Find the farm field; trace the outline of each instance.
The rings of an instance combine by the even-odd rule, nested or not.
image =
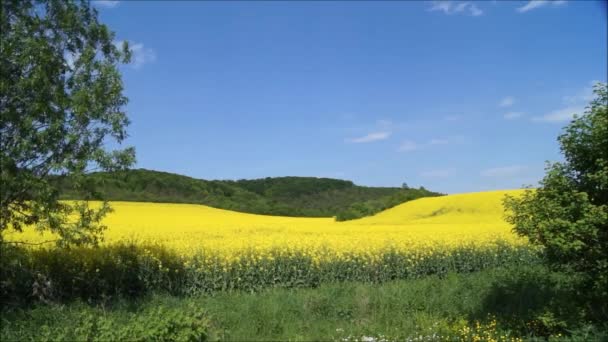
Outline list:
[[[139,297],[143,294],[166,293],[180,296],[181,300],[166,298],[143,305],[139,317],[166,315],[168,319],[152,320],[154,326],[173,325],[183,332],[223,339],[291,339],[295,336],[316,340],[325,335],[353,341],[368,335],[376,339],[402,339],[412,335],[426,334],[427,338],[493,338],[504,341],[518,340],[515,333],[496,326],[494,317],[474,314],[478,327],[469,330],[467,319],[456,322],[441,312],[424,313],[433,307],[435,300],[418,302],[416,293],[433,290],[445,300],[445,309],[452,315],[463,315],[482,303],[455,304],[459,301],[471,301],[475,291],[492,291],[496,277],[492,270],[503,267],[514,269],[537,264],[538,254],[525,240],[515,235],[502,217],[502,200],[506,194],[518,196],[522,190],[471,193],[425,198],[408,202],[370,217],[340,223],[331,218],[304,218],[269,216],[239,213],[200,205],[132,202],[112,202],[114,210],[104,221],[108,227],[103,244],[98,249],[74,248],[66,250],[47,245],[33,248],[20,258],[28,270],[42,270],[53,283],[53,293],[43,300],[76,300],[102,302],[110,298]],[[51,328],[32,334],[28,324],[38,324],[36,320],[22,321],[18,312],[9,320],[3,334],[8,338],[82,339],[88,336],[72,331],[74,322],[114,327],[105,332],[97,331],[90,336],[116,338],[117,331],[145,325],[119,307],[106,314],[95,313],[83,306],[76,305],[53,321],[44,318],[54,316],[53,307],[31,312]],[[52,239],[53,235],[39,235],[30,229],[13,238],[35,243]],[[416,318],[411,321],[391,318],[400,307],[412,311]],[[300,323],[323,328],[317,332],[302,335]],[[245,317],[261,316],[256,326],[241,320]],[[289,320],[280,319],[280,311],[292,312]],[[359,303],[362,292],[374,302]],[[189,324],[200,324],[202,331],[190,331]],[[30,296],[16,289],[12,295],[23,298]],[[238,308],[240,314],[231,315],[229,306]],[[491,272],[469,278],[473,271]],[[124,336],[136,336],[136,331],[127,330]],[[239,295],[248,292],[261,293],[248,296]],[[257,311],[260,306],[274,309]],[[344,318],[341,309],[351,313]],[[413,305],[427,308],[420,312]],[[331,303],[330,298],[338,300],[341,304]],[[197,302],[201,309],[194,309]]]
[[[54,294],[47,300],[78,301],[61,310],[56,306],[43,307],[24,313],[18,311],[9,315],[2,333],[6,340],[37,339],[119,339],[126,336],[138,339],[162,336],[167,339],[272,340],[318,340],[327,338],[348,341],[417,340],[440,341],[445,340],[520,341],[522,336],[560,336],[561,329],[550,330],[535,321],[536,314],[554,295],[551,288],[536,287],[539,282],[550,284],[560,277],[539,264],[538,252],[511,231],[511,227],[502,218],[502,199],[506,194],[518,196],[522,190],[510,190],[462,194],[414,200],[367,218],[343,222],[328,218],[298,218],[244,214],[197,205],[125,202],[113,202],[115,212],[107,217],[106,240],[99,249],[59,249],[49,246],[34,249],[21,260],[32,269],[43,270],[54,283]],[[78,300],[104,303],[109,297],[111,310],[79,304]],[[550,307],[568,307],[572,294],[566,292]],[[136,312],[131,311],[132,302],[120,299],[151,294],[138,303]],[[24,235],[31,243],[51,238],[26,231]],[[597,339],[604,335],[596,331],[579,331],[581,338]],[[38,325],[47,326],[40,331],[32,328]],[[28,297],[22,293],[15,292],[16,297]]]
[[[0,2],[0,303],[0,341],[146,341],[523,342],[608,341],[608,110],[606,1],[529,0],[511,1],[226,1],[6,0]]]
[[[519,190],[462,194],[413,200],[368,218],[337,223],[333,218],[303,218],[268,216],[239,213],[197,205],[120,202],[112,203],[115,210],[104,222],[109,226],[101,249],[119,255],[115,258],[92,257],[96,252],[87,252],[92,261],[80,263],[79,248],[61,252],[51,247],[41,247],[33,250],[32,268],[38,263],[46,265],[49,259],[58,259],[53,253],[62,253],[67,266],[50,267],[47,272],[65,273],[67,268],[76,274],[96,274],[122,267],[139,275],[138,281],[152,287],[162,284],[175,292],[192,294],[234,289],[254,290],[269,287],[307,287],[329,282],[344,281],[379,282],[453,272],[470,272],[501,265],[524,264],[535,261],[538,253],[521,238],[516,236],[502,217],[502,199],[506,194],[517,195]],[[18,237],[33,244],[54,239],[51,235],[40,235],[30,229]],[[121,249],[133,254],[129,266],[122,265]]]
[[[241,213],[199,205],[183,204],[128,202],[112,202],[113,211],[103,222],[109,227],[105,234],[105,244],[128,241],[146,244],[161,244],[185,255],[193,255],[201,252],[233,256],[246,250],[253,250],[263,253],[273,250],[296,251],[311,253],[331,252],[339,255],[353,253],[371,253],[389,249],[403,251],[436,246],[452,248],[464,245],[484,246],[499,241],[515,245],[522,245],[526,242],[511,232],[510,227],[502,218],[503,210],[501,201],[506,194],[517,195],[522,190],[510,190],[462,194],[425,198],[405,203],[371,217],[339,223],[332,218],[305,218],[258,215]],[[48,233],[41,235],[30,229],[23,233],[15,233],[7,236],[9,240],[14,237],[33,243],[49,240],[54,237]]]

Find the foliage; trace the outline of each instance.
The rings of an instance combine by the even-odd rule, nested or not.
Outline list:
[[[40,307],[33,309],[30,313],[30,320],[21,318],[17,321],[6,322],[8,326],[2,329],[2,341],[24,340],[67,341],[202,341],[208,340],[209,319],[203,310],[192,303],[185,303],[179,307],[172,307],[166,303],[160,302],[153,302],[142,305],[135,310],[113,310],[109,312],[102,308],[92,308],[77,302],[67,309],[58,306],[50,307]],[[31,317],[35,317],[39,325],[32,329],[31,324]]]
[[[338,213],[336,217],[336,221],[345,221],[374,215],[382,211],[386,210],[403,203],[416,199],[431,196],[438,196],[438,193],[432,193],[424,189],[413,189],[405,187],[403,189],[390,195],[375,199],[368,200],[363,202],[358,202],[351,205],[346,209]]]
[[[144,247],[126,243],[106,247],[90,248],[84,247],[27,249],[8,245],[3,247],[0,268],[2,279],[0,286],[0,300],[3,305],[20,305],[36,302],[62,302],[80,298],[87,301],[99,302],[119,297],[128,298],[138,297],[153,289],[176,294],[181,291],[185,275],[183,261],[179,256],[159,246],[152,245]]]
[[[269,287],[313,287],[323,283],[348,281],[379,282],[423,277],[430,274],[444,275],[449,272],[472,272],[499,265],[533,263],[538,260],[537,251],[510,231],[510,226],[501,220],[503,191],[433,197],[412,201],[374,216],[355,221],[337,222],[329,218],[300,218],[254,215],[227,211],[198,205],[119,202],[113,204],[116,212],[106,218],[110,227],[106,234],[106,241],[96,249],[38,247],[3,249],[2,277],[6,280],[0,285],[3,301],[65,301],[74,298],[96,301],[119,296],[134,297],[157,290],[178,294],[212,293],[236,289],[254,291]],[[26,231],[12,238],[34,243],[53,236],[40,236],[34,231]]]
[[[51,175],[70,175],[74,185],[84,193],[85,200],[90,197],[91,189],[82,177],[88,167],[93,166],[103,170],[114,170],[130,165],[134,158],[134,149],[108,151],[105,146],[112,139],[120,143],[126,136],[127,117],[122,108],[127,103],[117,65],[130,59],[128,45],[115,46],[114,33],[97,20],[97,12],[87,2],[61,1],[9,0],[1,2],[0,35],[0,100],[2,111],[0,118],[0,178],[1,184],[0,217],[0,242],[6,229],[22,230],[23,226],[36,225],[39,230],[51,230],[60,237],[63,244],[97,244],[104,227],[99,222],[109,210],[107,204],[92,210],[85,202],[70,204],[58,201],[59,193],[49,180]]]
[[[506,197],[505,204],[508,210],[507,220],[514,224],[517,233],[530,239],[532,243],[544,247],[548,260],[551,264],[564,270],[569,270],[583,274],[588,279],[582,294],[594,297],[596,302],[608,303],[608,89],[606,84],[597,84],[594,90],[596,97],[583,115],[573,119],[558,140],[566,161],[548,165],[547,172],[538,189],[527,191],[521,199]],[[608,317],[608,307],[603,306],[604,314]]]
[[[382,284],[370,284],[347,282],[320,285],[316,288],[296,289],[270,289],[254,293],[239,291],[216,293],[212,296],[198,296],[180,297],[156,295],[135,301],[114,301],[93,307],[78,302],[66,305],[40,305],[32,309],[4,311],[0,334],[2,341],[23,340],[48,340],[64,336],[76,338],[78,336],[64,334],[70,331],[79,331],[83,336],[90,325],[81,324],[91,321],[91,317],[99,317],[99,322],[111,321],[116,330],[127,331],[126,326],[156,327],[143,322],[150,320],[155,323],[167,316],[187,322],[203,308],[203,322],[195,326],[207,327],[209,339],[217,340],[256,341],[298,340],[315,341],[335,340],[346,341],[517,341],[521,339],[536,341],[601,341],[606,339],[608,331],[605,324],[580,321],[573,313],[581,308],[576,295],[561,281],[569,279],[540,265],[522,266],[488,269],[481,272],[424,277],[419,279],[393,281]],[[564,327],[553,325],[546,319],[552,312],[555,321],[566,321],[566,332],[561,332]],[[141,335],[134,333],[119,339],[132,340]],[[101,339],[99,335],[88,333],[92,340]],[[190,324],[182,324],[183,329],[190,331]],[[564,315],[566,308],[571,311]]]
[[[349,181],[325,178],[303,177],[284,177],[231,181],[206,181],[169,173],[141,169],[107,173],[100,172],[88,175],[87,180],[97,185],[100,196],[115,201],[132,201],[203,204],[218,208],[257,214],[311,217],[327,217],[340,216],[356,203],[366,203],[372,199],[376,207],[368,213],[375,213],[380,208],[387,208],[406,201],[422,197],[440,195],[424,190],[357,186]],[[73,189],[72,179],[66,178],[54,180],[62,190],[62,199],[79,199],[84,197],[81,192]]]
[[[239,188],[223,181],[206,181],[169,173],[142,169],[113,172],[98,172],[87,175],[87,179],[96,184],[100,195],[112,201],[130,201],[204,204],[225,209],[239,211],[255,210],[264,213],[272,213],[273,205],[266,198]],[[55,179],[62,192],[61,197],[65,199],[79,199],[83,197],[82,193],[74,189],[70,178]]]
[[[301,177],[278,177],[274,178],[268,177],[262,179],[246,180],[242,179],[235,182],[235,184],[242,188],[269,198],[277,199],[284,198],[290,198],[318,193],[323,191],[338,190],[355,187],[351,181],[325,178]]]
[[[315,287],[325,283],[353,281],[380,283],[398,279],[414,279],[434,274],[445,275],[450,272],[468,273],[502,265],[524,265],[539,262],[537,252],[526,247],[500,244],[485,247],[463,246],[446,251],[437,250],[433,252],[388,250],[377,255],[369,256],[346,253],[342,258],[326,256],[322,258],[297,251],[287,252],[276,249],[260,255],[254,251],[242,252],[237,259],[228,260],[202,252],[191,256],[183,256],[159,246],[136,244],[118,244],[93,248],[80,247],[67,249],[57,248],[29,249],[6,246],[0,264],[0,271],[3,280],[0,284],[0,303],[4,306],[16,306],[38,302],[68,302],[77,298],[91,302],[101,302],[118,298],[133,298],[157,291],[178,295],[211,293],[236,290],[258,291],[271,287]]]
[[[350,281],[381,283],[397,279],[414,279],[432,275],[445,275],[450,272],[468,273],[497,266],[536,263],[539,259],[537,253],[529,248],[499,242],[495,245],[483,247],[469,246],[460,246],[448,251],[435,250],[431,253],[424,253],[420,251],[405,251],[389,250],[370,256],[346,252],[342,257],[316,256],[298,252],[286,253],[275,249],[261,256],[253,252],[241,254],[238,260],[225,261],[219,258],[202,254],[195,256],[187,262],[186,272],[191,276],[193,286],[187,289],[187,294],[212,293],[217,291],[238,290],[257,291],[270,287],[314,287],[326,283]]]
[[[129,297],[159,289],[173,293],[203,293],[239,289],[255,291],[268,287],[308,287],[327,282],[346,281],[382,282],[450,272],[471,272],[502,264],[534,262],[538,257],[535,249],[528,246],[525,240],[512,233],[508,224],[501,220],[503,191],[431,197],[409,202],[374,216],[354,221],[337,222],[330,218],[303,218],[254,215],[216,209],[199,205],[113,202],[116,212],[105,218],[109,226],[104,243],[95,249],[73,248],[66,250],[43,247],[25,248],[15,256],[10,255],[11,249],[2,250],[7,256],[3,273],[5,291],[4,298],[26,298],[31,301],[41,297],[61,301],[72,298],[96,300],[119,295]],[[31,229],[7,238],[35,243],[49,239],[51,235],[41,236]],[[32,296],[33,286],[40,295]],[[42,286],[50,281],[51,286]]]

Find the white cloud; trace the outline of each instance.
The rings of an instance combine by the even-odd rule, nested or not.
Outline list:
[[[517,11],[521,13],[525,12],[544,6],[548,4],[548,0],[532,0],[523,6],[517,8]]]
[[[445,0],[440,1],[431,1],[431,7],[427,10],[432,11],[437,11],[442,12],[449,15],[454,14],[467,14],[473,16],[479,16],[483,14],[483,11],[474,4],[469,1],[460,2]]]
[[[135,69],[139,69],[145,64],[156,61],[156,55],[153,49],[147,48],[141,43],[137,43],[130,46],[132,53],[132,64]]]
[[[594,81],[589,82],[588,86],[580,90],[577,94],[570,96],[564,96],[563,99],[564,103],[568,104],[587,103],[591,101],[594,97],[593,92],[593,86],[600,81],[596,80],[592,80]]]
[[[385,119],[381,119],[376,122],[378,127],[385,129],[389,129],[393,126],[393,122],[391,120]]]
[[[472,16],[479,16],[483,14],[483,11],[476,6],[477,5],[472,4],[469,8]]]
[[[448,169],[438,169],[436,170],[431,170],[420,172],[420,176],[427,178],[446,178],[452,175],[453,171]]]
[[[512,106],[515,102],[515,98],[511,96],[507,96],[500,101],[499,106],[502,107],[508,107]]]
[[[407,140],[402,142],[398,149],[398,151],[402,152],[406,152],[428,148],[433,146],[454,144],[455,143],[462,143],[465,137],[459,136],[455,136],[453,137],[449,137],[449,139],[443,138],[434,138],[430,140],[426,143],[421,144],[413,141]]]
[[[484,177],[501,178],[510,178],[521,175],[524,171],[528,170],[526,166],[518,165],[514,165],[510,166],[500,167],[481,170],[480,175]]]
[[[537,116],[532,118],[532,121],[537,122],[548,122],[552,123],[568,121],[572,119],[574,114],[582,115],[585,111],[584,107],[580,106],[572,106],[552,111],[542,116]]]
[[[450,142],[446,139],[432,139],[429,141],[429,145],[445,145],[449,143]]]
[[[92,2],[99,7],[109,8],[113,8],[117,6],[121,2],[117,0],[96,0]]]
[[[429,11],[441,11],[447,14],[449,14],[452,10],[453,2],[448,0],[444,1],[432,1],[431,5],[432,5],[429,9]]]
[[[420,146],[414,142],[412,141],[403,141],[399,147],[398,151],[405,152],[413,151],[419,149]]]
[[[548,122],[553,123],[566,122],[572,119],[574,114],[583,115],[586,109],[585,108],[594,97],[593,90],[593,86],[600,81],[594,80],[589,82],[587,86],[578,91],[576,94],[569,96],[564,96],[562,99],[566,107],[554,110],[544,115],[532,117],[531,120],[535,122]]]
[[[525,115],[524,113],[520,112],[508,112],[503,115],[504,119],[509,120],[514,120],[520,118]]]
[[[523,13],[527,12],[531,10],[543,7],[547,5],[557,6],[562,5],[563,5],[568,2],[564,0],[531,0],[523,6],[517,8],[516,11]]]
[[[143,43],[137,43],[129,42],[129,47],[132,53],[131,56],[131,61],[130,65],[135,69],[140,69],[144,64],[151,63],[156,61],[156,54],[154,50],[150,48],[145,47]],[[121,49],[122,47],[123,41],[116,41],[114,44]]]
[[[347,139],[346,142],[355,143],[367,143],[382,140],[384,140],[390,137],[391,133],[392,132],[385,131],[383,132],[373,132],[361,137],[351,139]]]
[[[468,3],[467,2],[463,2],[454,7],[454,12],[461,12],[465,10],[468,5]]]
[[[449,115],[442,118],[446,121],[450,121],[450,122],[454,121],[458,121],[462,119],[462,116],[458,115]]]

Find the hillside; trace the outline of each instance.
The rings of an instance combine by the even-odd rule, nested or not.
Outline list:
[[[491,244],[496,239],[518,245],[524,242],[511,232],[511,226],[501,218],[504,210],[501,202],[505,195],[519,195],[521,190],[510,190],[451,195],[413,200],[381,212],[374,216],[346,222],[337,222],[330,218],[292,217],[249,214],[200,205],[164,203],[127,202],[117,201],[113,203],[114,211],[103,221],[109,227],[104,237],[106,243],[137,239],[143,241],[162,241],[164,245],[188,254],[199,249],[229,253],[246,250],[251,246],[256,246],[258,251],[284,245],[319,251],[330,249],[368,252],[372,250],[385,251],[387,245],[410,252],[417,249],[427,251],[439,244],[442,248],[472,241]],[[31,243],[52,239],[52,236],[42,236],[34,230],[30,230],[19,237]]]
[[[283,177],[233,181],[221,180],[203,180],[170,173],[140,169],[109,173],[91,173],[86,180],[95,186],[100,196],[112,201],[129,201],[202,204],[217,208],[249,213],[273,215],[313,217],[336,217],[341,221],[370,215],[404,202],[417,198],[441,195],[424,189],[405,189],[394,187],[366,187],[356,185],[350,181],[326,178],[302,177]],[[67,178],[57,179],[62,199],[79,199],[83,197],[79,192],[74,190],[73,182]]]
[[[352,223],[363,225],[398,225],[402,224],[421,225],[429,224],[436,225],[480,225],[485,224],[505,226],[508,224],[503,220],[505,210],[502,202],[506,195],[517,196],[521,195],[525,190],[497,190],[492,191],[456,194],[432,198],[423,198],[396,206],[388,210],[383,211],[372,217],[367,217]]]

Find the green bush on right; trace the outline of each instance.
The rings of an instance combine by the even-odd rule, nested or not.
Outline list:
[[[580,288],[581,298],[588,301],[588,306],[595,317],[608,318],[608,86],[599,82],[594,88],[595,97],[582,115],[575,115],[558,139],[564,158],[563,162],[548,164],[545,176],[537,189],[526,191],[522,197],[507,196],[504,201],[507,221],[513,224],[516,233],[528,237],[531,243],[543,247],[548,264],[561,271],[572,272],[584,279]]]

